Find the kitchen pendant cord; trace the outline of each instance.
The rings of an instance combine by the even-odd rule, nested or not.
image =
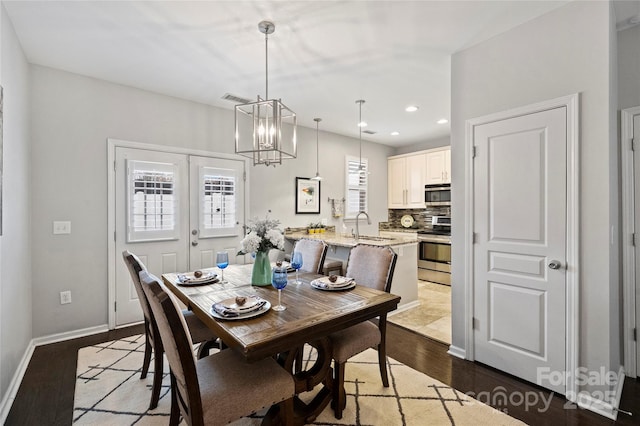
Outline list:
[[[359,104],[359,119],[358,123],[359,131],[359,172],[360,174],[363,170],[362,163],[362,104],[365,103],[365,100],[358,100],[355,102]]]

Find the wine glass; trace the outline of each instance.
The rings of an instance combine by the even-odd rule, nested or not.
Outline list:
[[[274,306],[273,309],[275,311],[283,311],[287,308],[281,304],[281,291],[287,284],[287,272],[286,268],[277,267],[272,270],[272,286],[278,290],[278,305]]]
[[[221,271],[221,281],[219,281],[223,284],[227,282],[224,279],[224,269],[229,265],[228,252],[224,251],[225,252],[218,252],[216,255],[216,263],[217,267],[219,267]]]
[[[303,260],[302,253],[298,251],[294,251],[292,255],[291,262],[291,267],[293,267],[296,271],[296,277],[295,284],[300,285],[298,284],[302,284],[303,283],[299,280],[298,273],[299,269],[303,266]]]

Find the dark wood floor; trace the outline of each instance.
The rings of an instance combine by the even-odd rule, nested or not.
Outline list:
[[[136,326],[73,340],[42,346],[36,348],[5,424],[10,425],[70,425],[72,420],[76,365],[78,349],[85,346],[142,333],[142,326]],[[492,397],[503,393],[508,395],[518,393],[526,395],[533,401],[533,395],[543,395],[546,401],[550,395],[542,389],[482,365],[454,358],[447,354],[448,346],[389,323],[387,338],[389,356],[463,392],[479,395],[482,402],[491,403]],[[554,395],[547,411],[543,402],[529,407],[518,403],[519,398],[510,398],[517,403],[504,405],[489,404],[531,425],[640,425],[640,381],[626,379],[620,409],[634,413],[633,417],[620,413],[617,423],[589,411],[576,408],[567,409],[563,398]]]

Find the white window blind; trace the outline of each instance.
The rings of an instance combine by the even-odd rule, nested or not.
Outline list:
[[[346,157],[346,181],[347,185],[346,190],[347,195],[346,199],[345,214],[345,218],[355,218],[358,212],[363,211],[367,211],[368,201],[368,161],[364,157],[361,164],[359,157]],[[359,167],[362,163],[362,169]]]
[[[202,167],[200,171],[201,193],[200,191],[201,201],[201,216],[200,238],[226,235],[235,235],[237,231],[237,179],[235,170],[207,167]]]
[[[128,161],[128,172],[128,238],[128,242],[174,239],[178,237],[178,220],[176,184],[176,164],[135,161]]]

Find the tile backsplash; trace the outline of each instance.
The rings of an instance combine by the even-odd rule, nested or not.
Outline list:
[[[401,218],[405,215],[410,215],[413,217],[414,221],[412,228],[419,229],[431,229],[431,217],[437,215],[450,216],[451,208],[447,206],[437,207],[434,206],[423,209],[388,209],[388,222],[380,222],[379,227],[380,230],[403,228],[401,224]]]

